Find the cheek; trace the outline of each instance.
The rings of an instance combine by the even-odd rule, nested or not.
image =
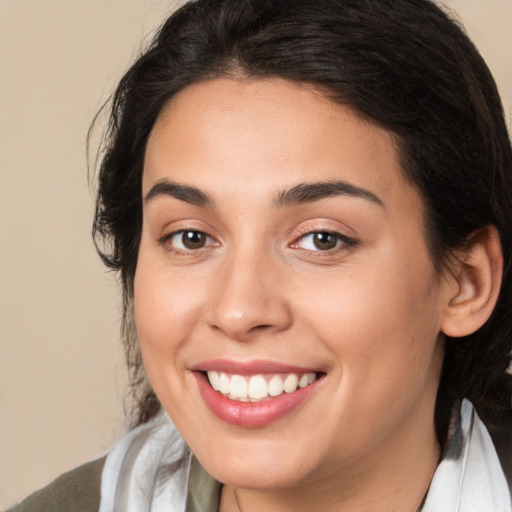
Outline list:
[[[305,290],[298,290],[296,296],[310,298],[303,301],[300,314],[308,326],[316,331],[318,335],[340,363],[345,381],[359,393],[371,385],[377,389],[381,386],[398,390],[403,387],[405,380],[422,382],[426,379],[438,336],[439,328],[438,308],[433,274],[428,260],[419,260],[414,269],[395,255],[389,255],[389,265],[368,265],[363,271],[353,272],[349,269],[329,280],[311,281],[307,294]]]
[[[179,355],[182,342],[187,339],[187,334],[195,323],[199,314],[200,304],[200,296],[190,284],[188,279],[179,279],[146,256],[141,248],[134,284],[134,297],[135,317],[139,341],[144,361],[150,380],[154,372],[166,371],[164,367],[172,364],[179,365]]]

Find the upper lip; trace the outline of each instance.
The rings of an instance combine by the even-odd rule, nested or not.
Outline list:
[[[200,363],[191,368],[192,371],[203,371],[201,372],[214,371],[230,374],[243,375],[247,376],[261,374],[284,373],[293,373],[302,374],[306,373],[321,372],[318,368],[305,367],[292,365],[273,361],[260,360],[246,361],[239,361],[227,359],[212,359]]]

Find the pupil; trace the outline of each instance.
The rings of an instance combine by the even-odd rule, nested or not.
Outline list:
[[[322,250],[328,250],[334,248],[336,245],[337,240],[336,236],[330,233],[325,232],[321,232],[314,235],[314,244],[317,249]]]
[[[196,231],[187,231],[183,233],[182,238],[183,245],[188,249],[197,249],[203,247],[205,243],[205,236],[203,233]]]

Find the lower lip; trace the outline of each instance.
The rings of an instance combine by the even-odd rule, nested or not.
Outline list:
[[[202,398],[210,409],[215,415],[226,423],[247,428],[253,428],[262,427],[283,417],[290,413],[302,404],[316,388],[321,378],[303,388],[298,389],[292,393],[284,393],[276,397],[269,398],[259,402],[241,402],[229,399],[213,389],[209,384],[205,375],[200,372],[192,372],[196,378]]]

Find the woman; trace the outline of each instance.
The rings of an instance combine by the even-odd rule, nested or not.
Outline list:
[[[511,340],[512,154],[498,93],[486,65],[462,31],[437,6],[425,0],[320,0],[314,3],[298,0],[203,0],[186,4],[165,23],[151,46],[122,79],[113,100],[110,128],[100,169],[95,234],[105,263],[121,272],[125,302],[124,335],[136,402],[134,428],[105,459],[79,470],[14,510],[70,509],[70,488],[75,510],[98,510],[332,511],[511,511],[510,497],[502,467],[511,461],[503,446],[500,463],[484,422],[501,441],[511,418],[510,348]]]

